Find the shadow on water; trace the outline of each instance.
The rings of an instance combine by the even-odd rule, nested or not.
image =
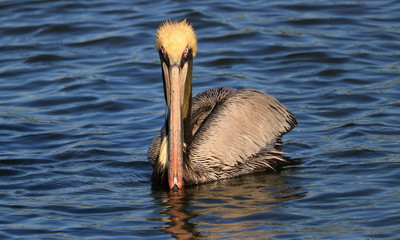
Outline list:
[[[210,183],[187,187],[177,192],[169,191],[168,187],[153,184],[152,189],[152,194],[155,201],[160,203],[164,207],[160,209],[160,214],[167,216],[167,219],[161,219],[167,223],[161,229],[162,232],[169,233],[173,238],[180,239],[195,239],[212,237],[217,238],[221,237],[228,238],[252,237],[256,239],[266,239],[279,233],[268,225],[274,225],[273,221],[277,219],[276,213],[284,202],[305,197],[307,192],[299,187],[291,187],[284,175],[277,174],[258,173]]]

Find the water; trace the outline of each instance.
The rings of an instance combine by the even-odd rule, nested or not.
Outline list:
[[[400,137],[399,104],[400,88],[400,2],[387,0],[377,1],[187,1],[134,1],[0,1],[0,239],[155,239],[320,239],[394,239],[400,237]],[[260,89],[278,98],[297,116],[300,125],[284,137],[284,151],[296,164],[286,167],[281,174],[257,174],[185,189],[182,194],[172,196],[164,189],[151,185],[151,170],[146,155],[149,143],[163,123],[165,109],[158,56],[154,48],[155,30],[162,20],[185,18],[193,24],[199,37],[199,53],[195,59],[194,93],[217,86]]]

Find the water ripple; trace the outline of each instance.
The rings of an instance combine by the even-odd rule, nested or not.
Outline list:
[[[160,1],[113,2],[103,0],[94,2],[48,1],[1,1],[0,78],[0,211],[1,238],[8,239],[30,238],[71,239],[179,238],[192,239],[247,238],[262,239],[344,238],[393,239],[399,235],[399,140],[399,104],[400,7],[396,0],[372,1],[313,1],[275,2],[222,1],[188,2]],[[158,56],[154,48],[155,31],[161,20],[186,18],[194,25],[199,38],[199,52],[195,60],[193,82],[195,93],[217,86],[260,89],[279,99],[297,116],[300,125],[284,137],[285,158],[292,163],[280,174],[259,174],[187,188],[182,195],[172,195],[163,188],[151,183],[151,170],[146,156],[149,143],[164,122],[165,107]]]

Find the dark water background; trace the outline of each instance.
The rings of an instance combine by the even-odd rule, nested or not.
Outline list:
[[[388,0],[376,1],[105,1],[0,1],[0,239],[7,239],[171,239],[267,239],[327,239],[397,239],[400,233],[400,2]],[[257,174],[186,189],[182,195],[171,197],[167,191],[151,186],[151,170],[146,155],[149,143],[163,123],[165,109],[158,56],[154,48],[155,30],[163,19],[185,19],[193,23],[199,38],[199,55],[195,58],[194,93],[216,86],[260,89],[278,98],[297,116],[300,125],[284,137],[284,152],[298,165],[287,166],[281,174]]]

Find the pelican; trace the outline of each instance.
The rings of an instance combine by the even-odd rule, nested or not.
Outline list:
[[[296,126],[297,122],[294,115],[276,99],[266,93],[253,89],[245,89],[237,90],[225,87],[217,87],[200,93],[192,99],[192,74],[193,60],[197,53],[197,38],[192,25],[184,21],[165,21],[159,26],[156,36],[156,47],[158,51],[161,63],[165,101],[168,109],[165,123],[150,145],[148,153],[148,159],[153,168],[152,177],[154,181],[164,184],[168,184],[170,189],[178,190],[185,185],[192,185],[229,178],[246,174],[271,170],[278,171],[281,164],[284,160],[276,146],[280,144],[281,136]]]

